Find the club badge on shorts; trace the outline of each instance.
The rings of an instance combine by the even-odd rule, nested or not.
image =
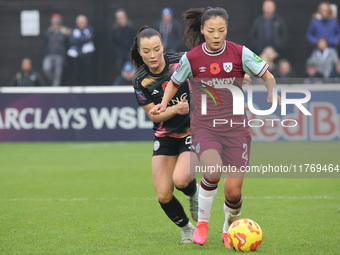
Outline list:
[[[157,151],[160,147],[160,143],[157,139],[154,143],[154,151]]]

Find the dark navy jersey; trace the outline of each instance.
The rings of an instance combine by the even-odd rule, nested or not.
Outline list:
[[[145,106],[151,103],[157,104],[161,103],[165,89],[172,75],[178,66],[178,63],[184,53],[165,53],[164,56],[166,63],[164,70],[158,74],[152,74],[146,64],[141,66],[136,72],[133,78],[133,84],[137,101],[140,106]],[[169,136],[179,138],[187,136],[189,133],[190,120],[189,115],[182,115],[177,114],[168,120],[160,123],[154,123],[155,136],[160,137]],[[172,106],[180,102],[185,96],[190,105],[189,96],[189,88],[188,83],[186,80],[179,88],[175,96],[169,102],[168,106]]]

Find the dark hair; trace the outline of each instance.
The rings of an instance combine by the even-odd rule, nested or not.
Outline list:
[[[190,48],[192,48],[206,41],[201,33],[201,26],[203,27],[206,20],[211,19],[209,18],[218,16],[224,18],[228,25],[228,19],[229,17],[225,9],[218,7],[214,8],[208,7],[206,8],[196,8],[190,9],[184,12],[182,16],[185,22],[187,23],[184,34],[185,40],[185,44]]]
[[[143,60],[138,51],[140,44],[141,37],[142,38],[150,38],[153,36],[160,36],[158,37],[162,40],[161,34],[156,30],[145,25],[141,27],[137,33],[137,34],[134,39],[134,42],[131,48],[130,53],[130,57],[133,64],[136,68],[138,68],[144,64]]]

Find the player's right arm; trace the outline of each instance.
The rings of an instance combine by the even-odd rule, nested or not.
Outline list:
[[[151,120],[155,123],[159,123],[168,120],[177,114],[182,115],[188,114],[189,112],[189,107],[188,102],[187,102],[185,97],[183,97],[182,101],[170,107],[166,107],[165,110],[156,115],[150,114],[151,109],[156,106],[155,105],[154,103],[147,104],[149,105],[142,106],[145,111]]]
[[[162,112],[166,111],[167,107],[167,106],[170,101],[175,95],[178,89],[178,87],[186,81],[186,79],[191,78],[193,77],[191,69],[191,66],[185,52],[180,61],[178,69],[174,72],[171,78],[171,79],[166,87],[161,103],[156,105],[149,111],[149,115],[153,115],[154,116],[159,114]]]
[[[149,116],[156,116],[166,111],[167,109],[167,105],[173,97],[174,97],[178,90],[178,86],[175,85],[172,80],[170,80],[166,87],[161,103],[156,105],[149,110]]]
[[[161,114],[154,115],[150,114],[150,110],[154,107],[155,107],[155,104],[152,97],[150,93],[147,89],[140,85],[140,83],[138,80],[137,75],[136,73],[133,79],[133,84],[137,101],[139,105],[143,108],[149,117],[154,123],[158,123],[163,122],[171,118],[177,114],[184,115],[189,113],[189,106],[187,101],[185,96],[181,101],[174,105],[165,109]]]

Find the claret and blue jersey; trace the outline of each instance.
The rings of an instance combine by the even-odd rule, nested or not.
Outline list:
[[[241,125],[225,125],[217,127],[212,127],[213,119],[219,118],[228,119],[241,123],[247,121],[246,115],[233,115],[233,97],[229,89],[226,89],[226,85],[233,85],[242,89],[242,80],[245,73],[258,77],[262,77],[269,67],[268,64],[247,48],[229,41],[225,41],[222,48],[217,51],[209,51],[204,43],[194,48],[182,56],[179,67],[172,75],[171,80],[178,86],[185,82],[187,78],[192,79],[191,90],[195,109],[192,115],[191,128],[192,132],[202,127],[215,132],[220,132],[227,136],[231,136],[235,137],[249,134],[249,130],[247,126]],[[200,111],[202,94],[211,93],[211,100],[207,100],[208,107],[207,115],[202,115]],[[214,94],[219,101],[213,99]]]

